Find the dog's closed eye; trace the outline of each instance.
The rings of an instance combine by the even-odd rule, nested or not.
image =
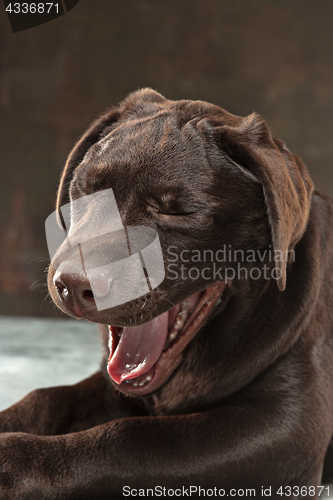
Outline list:
[[[148,205],[148,210],[154,215],[158,217],[168,216],[169,217],[184,217],[192,215],[192,216],[200,211],[203,207],[201,207],[197,201],[193,200],[188,196],[184,195],[176,197],[168,193],[162,195],[159,199],[154,198],[149,200]]]
[[[196,214],[197,210],[192,209],[188,209],[181,207],[159,207],[155,205],[151,204],[148,209],[149,211],[154,212],[155,215],[160,216],[164,216],[183,217]]]

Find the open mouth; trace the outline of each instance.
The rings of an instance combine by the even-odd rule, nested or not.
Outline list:
[[[179,304],[145,324],[133,327],[122,327],[109,326],[109,345],[110,353],[107,370],[110,376],[123,392],[135,395],[143,395],[151,393],[162,385],[170,376],[182,359],[181,354],[185,347],[196,334],[206,321],[221,295],[226,283],[221,282],[189,297]]]

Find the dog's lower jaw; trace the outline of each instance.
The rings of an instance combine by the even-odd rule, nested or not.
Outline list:
[[[152,393],[163,385],[169,378],[182,360],[182,353],[184,349],[206,322],[226,286],[223,281],[189,298],[185,301],[143,326],[147,331],[143,334],[138,326],[136,331],[127,327],[125,334],[126,338],[120,348],[123,352],[117,351],[124,329],[109,326],[109,344],[110,354],[108,364],[108,372],[113,381],[122,392],[135,396],[141,396]],[[164,333],[156,331],[149,332],[149,326],[156,328],[156,321],[159,317],[164,322],[160,329],[165,328],[165,322],[168,321],[168,329]],[[132,342],[137,342],[135,347],[139,352],[142,348],[141,354],[136,352],[127,352],[126,347],[129,351]],[[148,352],[141,345],[148,342],[152,344],[153,353]],[[135,355],[139,356],[140,360],[137,365],[130,364],[135,359]],[[186,311],[186,301],[193,304],[190,309]],[[140,339],[135,338],[136,333],[143,335],[140,345]],[[154,345],[154,334],[159,345],[157,349]],[[131,360],[127,366],[126,362],[126,356]],[[164,315],[169,315],[169,319],[165,318]]]

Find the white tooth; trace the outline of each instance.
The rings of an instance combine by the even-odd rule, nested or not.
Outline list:
[[[111,326],[108,326],[109,335],[108,342],[108,346],[110,351],[111,351],[112,343],[111,328]]]
[[[137,387],[138,385],[138,383],[136,382],[132,384],[134,385],[133,386]]]
[[[152,380],[152,376],[150,375],[148,375],[145,379],[138,383],[132,385],[134,385],[143,386],[151,380]]]
[[[176,338],[177,336],[177,331],[174,332],[170,334],[170,339],[172,340]]]
[[[181,329],[184,324],[184,321],[182,319],[178,318],[177,318],[174,328],[177,330]]]

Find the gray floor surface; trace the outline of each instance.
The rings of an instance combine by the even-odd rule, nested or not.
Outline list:
[[[44,319],[0,316],[0,411],[4,409],[17,401],[34,388],[73,384],[92,374],[98,370],[102,351],[99,335],[96,325],[85,322],[68,319]]]
[[[62,319],[43,319],[0,316],[0,411],[4,409],[17,401],[34,388],[73,384],[92,374],[98,370],[101,356],[101,345],[96,325],[81,321]],[[321,498],[333,500],[333,485],[329,485],[329,497],[325,489]]]

